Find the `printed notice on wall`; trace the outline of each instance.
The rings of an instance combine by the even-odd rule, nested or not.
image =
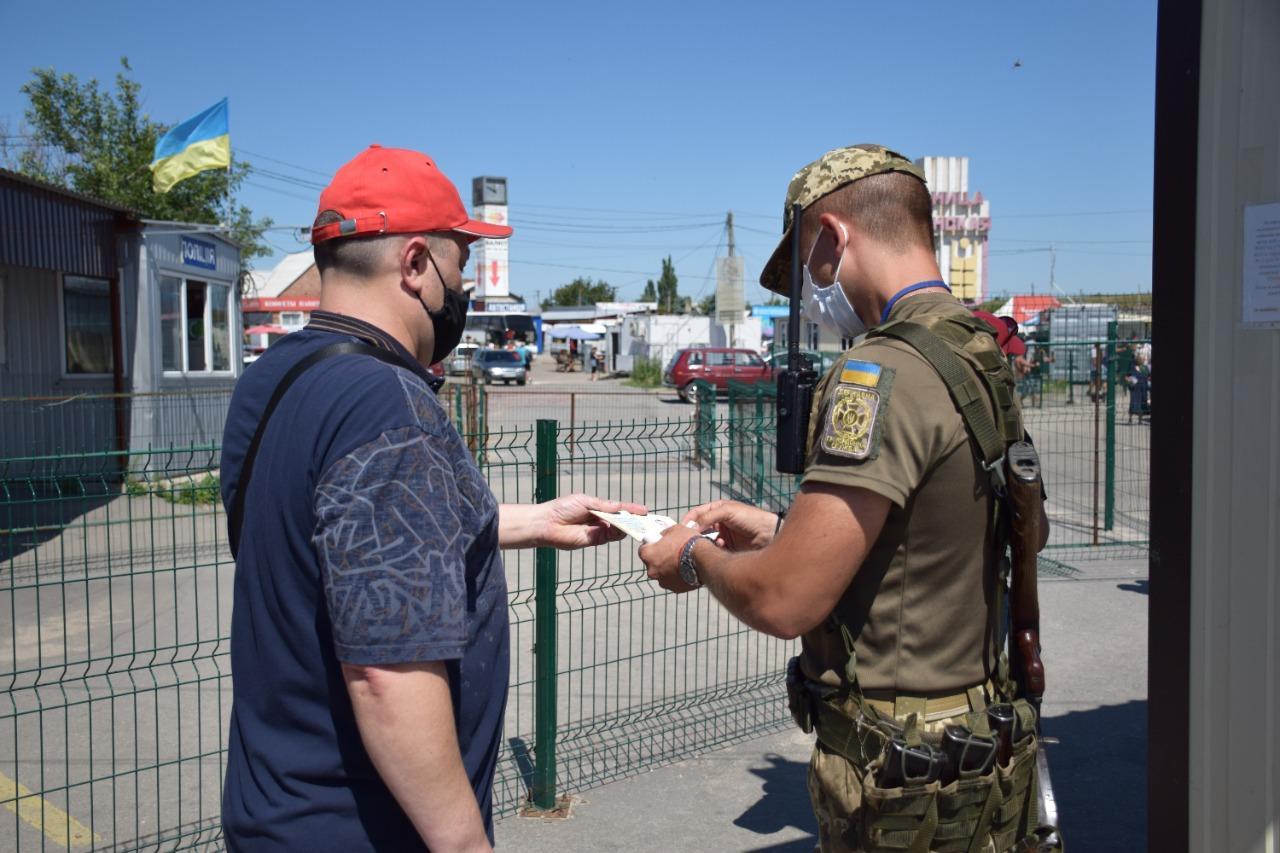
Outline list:
[[[1242,325],[1256,328],[1280,328],[1280,202],[1260,205],[1246,206],[1244,212],[1243,282]]]

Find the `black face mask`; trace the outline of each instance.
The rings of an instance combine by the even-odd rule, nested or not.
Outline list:
[[[434,347],[430,364],[435,364],[444,360],[451,351],[455,349],[464,334],[466,318],[469,302],[466,296],[446,286],[442,275],[429,251],[428,257],[436,271],[443,289],[444,299],[441,308],[435,311],[428,309],[423,301],[423,307],[433,324],[434,332]]]

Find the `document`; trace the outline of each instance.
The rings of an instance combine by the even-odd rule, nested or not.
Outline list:
[[[670,517],[656,514],[636,515],[624,510],[614,513],[591,510],[594,515],[627,534],[632,538],[643,544],[657,541],[665,530],[675,525],[676,521]],[[719,534],[712,532],[704,535],[710,539],[716,539]]]

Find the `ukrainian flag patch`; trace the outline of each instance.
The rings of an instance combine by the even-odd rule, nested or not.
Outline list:
[[[861,361],[850,358],[846,360],[842,367],[839,380],[843,384],[854,384],[869,388],[875,388],[879,384],[882,372],[881,365],[869,362]]]

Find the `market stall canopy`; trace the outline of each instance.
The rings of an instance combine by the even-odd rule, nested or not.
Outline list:
[[[287,330],[283,327],[278,325],[264,325],[252,326],[246,329],[245,333],[250,335],[267,334],[286,334]]]
[[[585,341],[598,340],[602,335],[587,330],[578,326],[568,326],[554,329],[549,332],[551,337],[560,339]]]

